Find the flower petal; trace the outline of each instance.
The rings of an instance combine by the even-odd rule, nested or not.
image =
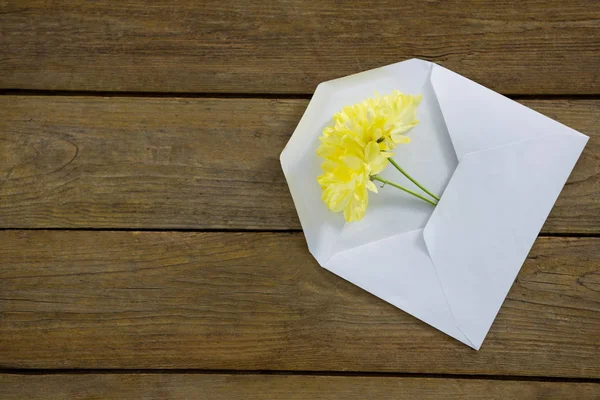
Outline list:
[[[373,141],[366,146],[365,151],[365,158],[367,163],[370,167],[370,171],[372,175],[380,173],[386,167],[388,163],[388,159],[381,151],[378,144]]]
[[[411,138],[402,134],[392,134],[392,139],[395,144],[407,144],[411,142]]]
[[[371,191],[375,193],[379,193],[378,192],[377,184],[376,186],[370,179],[366,184],[366,188]]]
[[[347,156],[341,157],[341,161],[349,168],[353,170],[359,170],[363,168],[364,168],[364,164],[362,160],[358,157],[351,155],[352,156]]]

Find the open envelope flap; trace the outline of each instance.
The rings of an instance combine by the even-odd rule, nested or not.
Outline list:
[[[315,154],[319,144],[319,138],[324,128],[332,123],[332,116],[346,106],[373,96],[375,91],[385,94],[395,88],[399,88],[408,93],[420,93],[429,80],[432,63],[416,59],[406,61],[363,72],[353,75],[321,83],[316,90],[305,112],[288,143],[280,155],[281,163],[310,251],[322,266],[334,254],[344,232],[348,234],[349,229],[344,229],[345,222],[342,216],[331,213],[321,198],[322,190],[317,181],[317,177],[322,173],[321,166],[322,160]],[[369,241],[390,235],[373,225],[371,231],[377,230],[376,235],[364,235]],[[428,205],[418,205],[425,210]]]
[[[478,349],[483,341],[517,274],[587,141],[588,137],[450,71],[436,66],[432,74],[432,81],[451,137],[460,162],[423,232],[426,245],[458,328]]]

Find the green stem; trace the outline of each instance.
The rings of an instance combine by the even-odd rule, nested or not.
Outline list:
[[[387,184],[394,187],[404,191],[416,197],[429,203],[434,206],[438,205],[437,204],[427,198],[420,195],[402,186],[389,181],[376,175],[371,177],[372,180],[378,181],[382,183]]]
[[[397,169],[407,178],[422,190],[433,198],[437,201],[441,200],[440,199],[440,198],[429,191],[414,179],[395,162],[392,158],[388,158],[388,159],[393,166]]]

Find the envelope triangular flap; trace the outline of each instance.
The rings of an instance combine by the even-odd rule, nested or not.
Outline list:
[[[571,129],[451,71],[435,65],[431,78],[459,163],[440,201],[423,231],[426,245],[458,327],[478,349],[481,345],[517,274],[587,141],[587,137]]]
[[[431,73],[431,80],[453,144],[459,161],[467,153],[493,148],[538,137],[560,133],[582,137],[586,136],[551,119],[529,108],[441,66],[434,64]]]
[[[373,242],[335,254],[324,267],[341,277],[438,329],[472,347],[475,347],[464,334],[458,329],[428,253],[423,239],[422,228]]]

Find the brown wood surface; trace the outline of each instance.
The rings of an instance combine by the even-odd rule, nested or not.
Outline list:
[[[307,105],[307,100],[125,98],[18,96],[0,96],[0,228],[93,228],[294,229],[301,228],[279,163],[279,155]],[[589,135],[591,139],[543,229],[543,233],[600,233],[600,100],[527,100],[522,103]]]
[[[203,233],[171,232],[5,231],[0,234],[0,367],[8,368],[176,368],[303,371],[372,371],[417,373],[513,375],[600,378],[600,238],[539,238],[479,352],[475,351],[319,267],[309,254],[302,233]]]
[[[403,1],[273,0],[243,1],[223,0],[0,0],[0,399],[192,398],[223,399],[600,399],[600,0],[413,0]],[[279,155],[308,104],[308,98],[319,82],[415,57],[436,62],[591,136],[479,353],[319,267],[308,251],[279,162]]]
[[[203,374],[96,374],[74,375],[34,375],[0,374],[0,385],[3,400],[40,399],[48,400],[119,399],[187,399],[236,400],[258,399],[265,400],[275,399],[298,400],[364,400],[368,399],[387,400],[421,400],[434,399],[455,400],[558,399],[592,400],[600,398],[600,384],[590,383],[514,381],[470,379],[418,378],[375,377],[250,375]]]
[[[600,2],[593,0],[516,0],[381,1],[291,0],[285,1],[187,0],[165,1],[131,0],[124,1],[102,0],[2,0],[0,4],[0,88],[73,90],[249,93],[311,93],[319,82],[414,57],[435,61],[500,92],[514,94],[600,94]]]

